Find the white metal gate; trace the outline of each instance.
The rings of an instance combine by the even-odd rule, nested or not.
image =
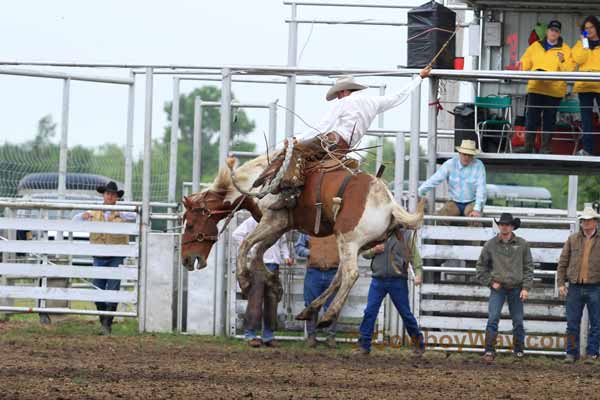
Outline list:
[[[482,351],[484,344],[484,333],[486,325],[489,288],[483,287],[475,281],[475,262],[479,257],[484,241],[496,236],[497,230],[489,227],[432,225],[443,221],[447,223],[461,221],[465,225],[467,218],[427,216],[428,223],[420,231],[420,251],[425,263],[425,284],[416,292],[414,310],[430,347],[447,350]],[[526,336],[525,349],[531,353],[558,354],[564,351],[566,326],[564,302],[559,299],[556,284],[556,265],[563,244],[576,226],[575,219],[559,219],[522,218],[523,226],[515,233],[530,242],[534,266],[534,286],[524,307]],[[512,346],[512,326],[507,307],[505,304],[499,326],[498,347],[506,350]],[[491,223],[490,218],[482,218],[480,222]]]
[[[36,305],[0,305],[0,312],[37,312],[41,313],[109,315],[132,317],[138,316],[138,289],[139,271],[137,263],[139,258],[138,236],[140,232],[139,215],[136,222],[121,223],[77,221],[65,218],[63,214],[77,210],[102,210],[138,212],[138,207],[126,205],[109,206],[96,204],[12,201],[0,201],[0,206],[5,208],[5,216],[0,219],[0,230],[6,232],[0,243],[0,251],[3,257],[0,266],[0,275],[4,281],[0,287],[0,304],[18,301],[34,301]],[[115,302],[128,309],[115,312],[93,310],[69,306],[59,307],[47,307],[46,302],[56,300],[70,302]],[[91,232],[127,235],[134,240],[125,245],[90,244],[87,240],[74,240],[74,235],[85,239]],[[89,266],[89,258],[94,256],[109,257],[125,257],[125,264],[115,268]],[[91,283],[91,279],[116,279],[125,283],[120,291],[98,289]],[[71,280],[71,284],[64,287],[49,287],[48,280],[57,278]],[[40,210],[41,218],[19,217],[17,210]],[[35,232],[34,240],[16,240],[17,230]],[[56,213],[56,219],[48,219],[48,211]]]

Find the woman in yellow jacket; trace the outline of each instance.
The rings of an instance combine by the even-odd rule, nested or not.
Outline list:
[[[541,153],[550,153],[550,145],[551,135],[555,128],[557,108],[567,91],[567,86],[565,81],[530,80],[527,87],[526,136],[525,146],[516,152],[530,153],[534,152],[534,143],[536,131],[540,124],[543,114],[542,131],[542,144]],[[571,49],[563,40],[561,36],[561,22],[552,19],[548,25],[545,38],[530,45],[520,60],[521,69],[527,71],[574,71],[575,65],[571,56]]]
[[[599,20],[594,16],[587,17],[582,25],[582,38],[575,45],[572,50],[572,56],[574,61],[578,66],[578,71],[600,72],[600,34]],[[581,110],[582,126],[584,134],[582,139],[583,149],[577,154],[586,155],[591,155],[595,153],[594,144],[594,137],[592,133],[593,107],[595,101],[600,107],[600,82],[584,82],[580,81],[575,83],[573,91],[578,94]]]

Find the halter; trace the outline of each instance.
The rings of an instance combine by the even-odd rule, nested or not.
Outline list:
[[[206,199],[207,195],[211,195],[214,197],[218,197],[221,199],[225,199],[225,194],[210,190],[205,192],[204,196],[200,201],[198,206],[188,209],[183,216],[184,222],[186,219],[187,212],[199,212],[209,219],[213,216],[216,216],[224,214],[230,214],[221,232],[216,235],[207,235],[201,232],[198,233],[195,238],[182,243],[182,245],[190,243],[208,241],[216,242],[220,235],[224,231],[231,220],[232,215],[236,212],[248,196],[240,196],[231,203],[227,203],[228,207],[224,209],[212,210],[208,209]],[[217,222],[220,220],[223,218],[219,218]]]

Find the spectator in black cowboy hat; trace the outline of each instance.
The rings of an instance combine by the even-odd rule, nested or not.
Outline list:
[[[490,363],[495,358],[495,345],[502,308],[506,299],[509,307],[509,311],[513,324],[513,352],[518,359],[523,356],[525,333],[523,320],[524,316],[523,303],[527,298],[533,282],[533,266],[530,246],[526,240],[516,235],[512,232],[520,227],[520,218],[515,218],[509,213],[502,213],[499,220],[495,220],[499,230],[498,235],[485,243],[476,266],[477,270],[477,279],[483,285],[490,287],[490,295],[488,307],[488,320],[486,329],[484,358]]]
[[[86,211],[75,215],[74,219],[77,220],[117,222],[130,222],[136,220],[136,213],[132,212],[118,211],[108,211],[97,210],[93,211]],[[104,205],[115,205],[117,201],[124,195],[124,191],[118,189],[117,185],[114,181],[110,181],[107,185],[97,187],[97,191],[103,195]],[[90,233],[90,243],[95,244],[129,244],[129,235],[97,233]],[[105,257],[95,256],[93,259],[93,265],[103,267],[117,267],[123,263],[125,257]],[[120,280],[106,279],[93,279],[92,284],[99,289],[106,290],[120,290]],[[112,331],[113,316],[108,316],[100,315],[102,334],[109,335]],[[116,311],[118,303],[104,302],[96,302],[96,306],[99,311]]]

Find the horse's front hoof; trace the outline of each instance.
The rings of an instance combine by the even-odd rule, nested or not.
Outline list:
[[[238,277],[238,283],[242,292],[245,292],[250,288],[251,284],[250,278],[249,274],[240,274]]]
[[[310,320],[312,317],[314,313],[314,308],[313,310],[310,306],[308,307],[307,307],[302,311],[294,318],[297,320],[304,320],[302,321]]]

